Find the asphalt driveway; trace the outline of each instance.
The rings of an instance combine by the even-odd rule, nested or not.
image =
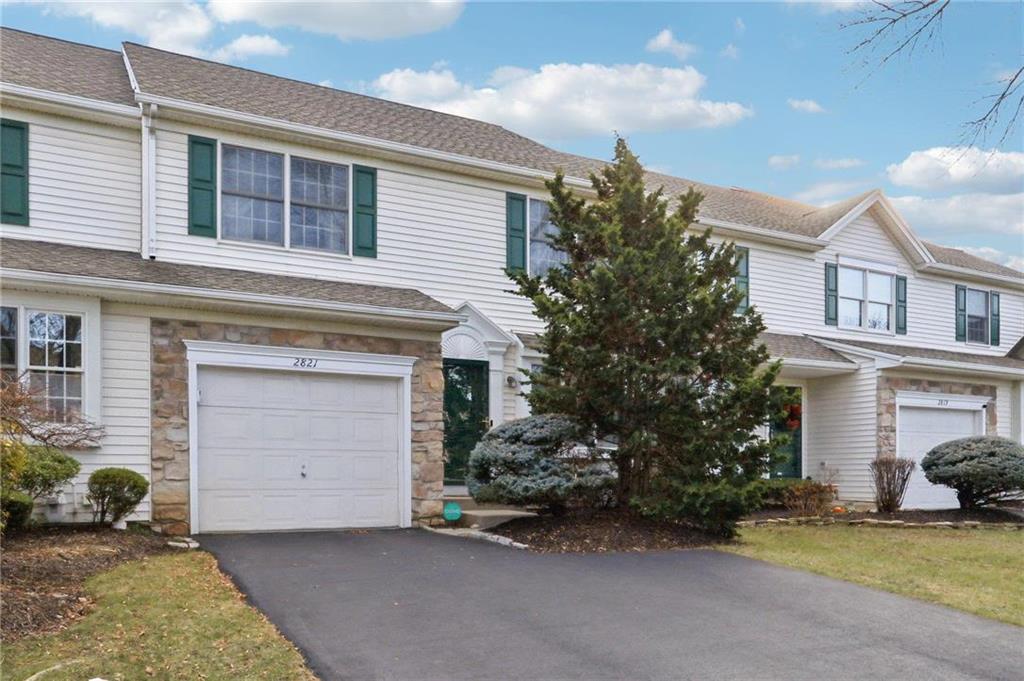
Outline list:
[[[1024,629],[862,587],[711,550],[605,555],[543,555],[416,530],[354,533],[334,532],[207,536],[200,539],[248,596],[301,649],[322,679],[497,680],[588,679],[831,679],[1021,679],[1024,668]]]

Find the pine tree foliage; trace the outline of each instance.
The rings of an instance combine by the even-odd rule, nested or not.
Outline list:
[[[744,484],[760,477],[768,466],[769,448],[754,431],[781,410],[769,391],[779,369],[757,338],[764,324],[754,308],[736,313],[743,295],[734,285],[738,256],[731,242],[712,242],[710,231],[691,231],[703,196],[692,188],[670,205],[661,191],[646,192],[643,168],[624,140],[617,140],[614,163],[590,178],[597,197],[583,197],[567,187],[561,174],[549,181],[551,220],[560,230],[553,243],[569,256],[564,266],[550,269],[543,278],[510,271],[517,293],[530,299],[546,328],[541,339],[545,360],[541,370],[527,373],[532,388],[527,396],[534,413],[562,413],[593,429],[594,435],[614,441],[619,501],[625,503],[695,484]]]

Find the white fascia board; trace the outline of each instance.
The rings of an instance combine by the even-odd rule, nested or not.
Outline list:
[[[461,165],[532,180],[553,178],[555,173],[452,153],[439,151],[397,142],[309,125],[289,122],[269,117],[245,113],[229,109],[185,101],[139,92],[136,96],[137,101],[230,121],[357,145],[371,149],[381,150],[434,161]],[[566,184],[581,188],[592,188],[589,180],[566,175],[565,180]]]
[[[818,251],[829,244],[825,241],[812,237],[796,234],[705,217],[699,217],[691,228],[698,229],[702,226],[711,227],[715,232],[748,237],[753,240],[780,244],[806,251]]]
[[[815,341],[837,351],[874,358],[879,363],[878,368],[913,368],[948,373],[975,374],[982,376],[995,376],[1003,378],[1011,377],[1018,379],[1024,377],[1024,369],[994,365],[948,360],[907,356],[886,352],[866,349],[838,342],[814,337]]]
[[[423,311],[312,299],[192,287],[110,279],[86,276],[8,269],[0,269],[0,280],[60,285],[82,289],[136,292],[165,296],[176,296],[214,301],[224,301],[250,305],[337,313],[371,319],[380,319],[436,322],[455,326],[466,318],[457,312]]]
[[[830,369],[842,372],[854,372],[859,368],[857,363],[826,360],[820,360],[804,358],[789,358],[782,356],[780,357],[772,357],[770,361],[782,361],[784,367],[807,369]]]
[[[1019,290],[1024,290],[1024,279],[1010,276],[983,272],[978,270],[935,262],[921,266],[918,271],[949,276],[996,285],[1000,285]]]
[[[138,119],[141,115],[139,106],[124,105],[68,94],[39,89],[0,81],[0,94],[14,96],[44,102],[74,109],[85,109],[100,113]]]
[[[873,206],[877,205],[881,207],[886,216],[909,242],[923,264],[928,264],[934,262],[934,258],[917,236],[880,190],[874,190],[858,204],[844,215],[820,235],[820,239],[830,241],[841,231]]]

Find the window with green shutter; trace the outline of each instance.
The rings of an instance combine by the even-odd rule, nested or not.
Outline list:
[[[994,291],[989,293],[990,307],[990,344],[997,347],[1000,343],[1000,294]]]
[[[217,145],[216,140],[195,136],[188,137],[188,233],[192,235],[216,238],[217,234]]]
[[[750,304],[749,293],[749,249],[745,247],[736,247],[737,259],[737,273],[734,280],[736,286],[743,294],[743,298],[738,307],[738,312],[743,312],[747,310]]]
[[[29,183],[28,164],[28,141],[29,129],[26,123],[2,118],[0,122],[0,184],[0,222],[8,224],[29,225],[29,208],[28,187]]]
[[[521,271],[526,269],[526,249],[527,245],[526,232],[526,222],[527,200],[525,195],[509,193],[506,196],[506,268],[513,271]]]
[[[966,316],[967,298],[967,287],[956,284],[955,289],[955,337],[956,341],[966,341],[967,333],[967,320]]]
[[[353,166],[353,256],[377,258],[377,171],[373,168],[361,166]]]
[[[836,263],[825,263],[825,321],[826,325],[838,326],[838,267]]]
[[[896,276],[895,281],[895,334],[904,335],[907,333],[907,278],[904,276]]]

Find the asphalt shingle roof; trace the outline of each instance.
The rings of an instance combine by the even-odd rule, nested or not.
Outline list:
[[[1024,369],[1024,360],[1006,356],[998,356],[974,354],[970,353],[882,343],[869,341],[842,339],[822,339],[851,346],[904,357],[931,359],[1005,367],[1019,369]]]
[[[842,355],[806,336],[763,332],[758,339],[767,346],[771,357],[786,359],[802,359],[826,361],[852,364],[852,362]]]
[[[569,176],[585,178],[608,162],[558,151],[494,124],[303,82],[126,42],[123,46],[141,92],[251,114],[547,172],[562,170]],[[0,32],[0,81],[124,104],[135,103],[121,53],[5,28]],[[663,186],[671,198],[693,187],[704,194],[700,217],[816,238],[866,197],[865,193],[823,208],[736,187],[723,187],[653,172],[646,177],[651,188]],[[1024,274],[952,248],[926,244],[936,261],[998,275],[1024,278]]]
[[[190,265],[144,259],[135,253],[19,239],[1,238],[0,243],[0,267],[5,269],[52,273],[123,281],[188,287],[192,288],[306,299],[335,303],[345,303],[420,312],[454,312],[451,308],[417,290],[269,274],[204,266]]]

